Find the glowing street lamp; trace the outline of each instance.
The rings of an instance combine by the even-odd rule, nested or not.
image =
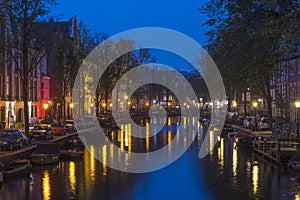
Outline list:
[[[49,105],[46,103],[43,104],[44,112],[44,118],[46,118],[46,110],[48,109]]]
[[[296,100],[298,101],[295,101],[296,113],[296,118],[297,132],[297,140],[299,137],[299,116],[297,115],[299,115],[300,101],[300,100]]]
[[[255,129],[257,130],[258,129],[257,120],[257,115],[256,117],[257,113],[257,108],[258,104],[255,100],[252,104],[254,108],[255,112]]]
[[[254,102],[252,103],[254,104],[252,104],[254,108],[257,108],[258,104],[256,101]]]
[[[73,111],[74,105],[71,101],[71,103],[69,103],[70,113],[69,119],[71,119],[73,115]]]
[[[233,107],[236,108],[237,106],[237,102],[235,101],[233,101]]]

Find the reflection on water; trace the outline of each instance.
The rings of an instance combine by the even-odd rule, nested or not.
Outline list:
[[[213,131],[209,131],[208,135],[209,133],[209,148],[210,154],[209,152],[210,156],[211,161],[213,158],[214,151],[213,153],[213,151],[215,143],[214,142],[214,132]]]
[[[43,199],[46,200],[50,200],[51,196],[51,192],[50,179],[48,170],[45,170],[43,174],[42,183],[42,187]]]
[[[238,162],[238,157],[237,150],[238,149],[234,148],[232,150],[232,166],[233,176],[235,177],[237,176]]]
[[[258,165],[254,165],[253,168],[252,172],[252,176],[253,192],[255,194],[257,194],[259,183],[259,169]]]
[[[102,148],[102,166],[103,170],[102,171],[103,179],[105,179],[107,175],[107,147],[105,144]]]
[[[76,191],[76,167],[75,162],[71,161],[70,163],[69,161],[69,180],[70,188],[71,196],[75,197]]]
[[[276,166],[254,155],[250,149],[234,148],[232,138],[218,138],[218,142],[208,156],[203,159],[198,159],[198,152],[203,139],[203,130],[195,137],[195,141],[184,155],[170,166],[155,172],[142,174],[130,174],[114,170],[104,165],[109,161],[113,162],[114,156],[130,165],[130,153],[125,158],[113,151],[113,144],[105,145],[99,148],[90,145],[89,151],[85,150],[83,159],[67,161],[62,161],[56,165],[40,167],[34,166],[31,173],[31,178],[22,178],[2,184],[0,188],[0,200],[13,199],[80,199],[88,200],[93,199],[118,200],[126,199],[135,200],[141,199],[145,200],[160,199],[275,199],[300,199],[300,173],[286,171],[280,166]],[[168,145],[167,152],[169,156],[176,147],[170,145],[170,140],[177,140],[173,145],[179,145],[179,137],[175,135],[179,130],[169,129],[147,140],[137,142],[132,136],[130,125],[123,125],[124,131],[116,131],[111,136],[118,146],[123,143],[123,151],[136,150],[138,145],[144,152],[148,146],[149,152],[156,146]],[[103,157],[103,163],[97,162],[93,157],[97,152]],[[210,133],[209,140],[211,146],[215,138]],[[185,119],[186,122],[197,123],[192,120]]]
[[[94,147],[92,144],[90,147],[90,154],[91,156],[89,157],[90,163],[90,176],[92,181],[95,181],[95,158],[94,160],[95,152]]]
[[[168,154],[170,157],[171,153],[171,146],[172,134],[170,130],[168,132],[168,144],[167,142],[168,148]]]
[[[149,124],[150,123],[146,122],[146,137],[145,135],[146,139],[145,137],[146,143],[146,152],[149,152],[150,139],[149,134],[150,136],[150,129]]]
[[[218,149],[218,155],[220,167],[221,172],[223,173],[224,167],[224,149],[225,151],[224,146],[224,138],[220,138],[219,136],[219,138],[220,145]]]

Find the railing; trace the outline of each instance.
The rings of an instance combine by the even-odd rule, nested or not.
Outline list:
[[[271,137],[267,138],[259,137],[255,137],[254,139],[253,148],[254,152],[255,152],[278,163],[280,163],[281,162],[283,158],[290,157],[296,153],[298,149],[299,145],[299,139],[290,137],[291,138],[277,138]]]

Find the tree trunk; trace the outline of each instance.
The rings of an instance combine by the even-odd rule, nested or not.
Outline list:
[[[270,87],[270,80],[268,79],[266,79],[266,94],[267,106],[269,121],[269,127],[272,132],[273,128],[273,123],[272,108],[273,99],[271,94]]]
[[[23,94],[24,110],[24,121],[25,129],[25,133],[28,137],[29,133],[29,109],[27,101],[28,103],[28,79],[25,77],[24,76],[23,83]],[[26,61],[22,63],[24,64],[23,65],[28,62]],[[25,71],[27,71],[26,69]],[[24,74],[25,76],[25,73]]]
[[[228,105],[227,103],[228,109],[227,107],[229,113],[230,111],[231,113],[231,104],[232,102],[229,98],[228,101]]]
[[[66,107],[65,104],[66,106],[65,96],[64,94],[62,100],[63,116],[63,121],[66,121]]]
[[[96,113],[96,117],[100,116],[100,110],[102,109],[99,110],[100,99],[99,101],[100,97],[99,99],[99,89],[97,86],[96,91],[96,95],[95,93],[96,96],[95,101]]]
[[[23,93],[24,111],[24,116],[25,134],[28,135],[29,135],[29,119],[28,96],[28,84],[29,66],[29,61],[28,59],[29,55],[29,51],[28,47],[29,42],[27,28],[27,16],[25,15],[23,23],[22,32],[23,41],[22,44],[22,58],[23,62],[22,63],[23,72],[22,76],[23,74],[22,80],[23,78]]]
[[[245,100],[247,100],[246,96],[246,92],[244,92],[244,116],[246,119],[247,113],[247,101]]]

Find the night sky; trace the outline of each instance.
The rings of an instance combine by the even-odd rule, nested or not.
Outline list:
[[[205,1],[185,0],[153,0],[149,1],[135,0],[112,0],[108,1],[98,0],[86,0],[82,1],[78,0],[60,0],[54,10],[54,14],[63,14],[60,17],[61,20],[66,20],[70,18],[75,14],[77,14],[80,21],[82,21],[90,27],[98,31],[106,33],[110,36],[129,29],[148,26],[154,26],[168,28],[176,30],[188,35],[199,42],[203,45],[205,40],[206,40],[204,35],[207,28],[202,26],[202,23],[205,22],[205,16],[198,11],[198,10]]]
[[[67,20],[76,14],[79,21],[83,21],[88,27],[107,34],[108,37],[126,30],[142,27],[160,27],[172,29],[184,33],[198,42],[202,45],[204,45],[207,39],[205,36],[205,32],[209,28],[202,25],[207,18],[197,10],[208,0],[197,1],[193,0],[153,0],[149,1],[137,0],[112,0],[108,1],[98,0],[87,0],[83,1],[77,0],[62,0],[57,1],[57,5],[52,14],[57,15],[61,14],[58,18],[63,21]],[[181,68],[186,68],[186,64],[178,58],[165,54],[163,55],[155,55],[158,61],[164,60],[165,63],[169,65],[176,65]]]

